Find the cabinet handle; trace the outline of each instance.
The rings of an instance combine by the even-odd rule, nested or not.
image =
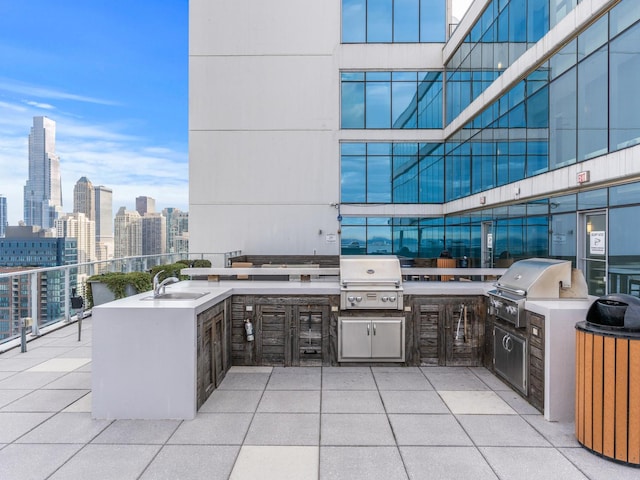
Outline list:
[[[507,352],[511,352],[513,349],[513,341],[511,337],[509,335],[506,339],[505,346],[505,350],[506,348]]]
[[[370,336],[370,324],[367,324],[367,335]]]
[[[376,335],[376,325],[374,322],[373,327],[373,335]]]

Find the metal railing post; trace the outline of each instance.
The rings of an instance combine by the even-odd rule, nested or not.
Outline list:
[[[28,317],[24,317],[26,318],[21,318],[19,322],[21,339],[21,353],[27,352],[27,348],[26,333],[29,326],[30,322],[32,322],[32,318]]]
[[[65,320],[70,323],[70,319],[71,321],[69,300],[70,296],[70,267],[65,267],[63,270],[65,278],[64,279],[64,290],[65,306],[64,310],[65,314]]]
[[[39,327],[39,301],[38,303],[40,289],[38,283],[38,273],[32,273],[28,276],[30,277],[31,287],[30,289],[31,293],[31,300],[30,304],[31,306],[32,330],[32,335],[36,336],[40,336]]]

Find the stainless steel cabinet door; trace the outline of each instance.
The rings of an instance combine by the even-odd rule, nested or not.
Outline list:
[[[359,319],[340,319],[340,360],[346,359],[371,358],[371,322],[368,320],[364,321]]]
[[[526,339],[516,336],[497,326],[494,326],[494,367],[497,373],[498,373],[510,382],[513,386],[526,395],[527,393],[527,387],[526,380],[527,376],[526,361]]]
[[[403,319],[399,318],[395,319],[390,318],[388,319],[377,319],[372,321],[371,333],[372,333],[371,339],[372,345],[371,349],[373,358],[380,359],[404,359],[404,351],[403,344],[404,340],[403,329]]]

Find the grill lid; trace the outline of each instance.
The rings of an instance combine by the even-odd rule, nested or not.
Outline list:
[[[391,286],[395,288],[400,288],[402,283],[401,269],[399,259],[394,256],[380,256],[374,255],[370,256],[354,255],[352,256],[340,256],[340,274],[341,284],[343,288],[347,288],[351,286],[356,286],[360,287],[367,286]]]
[[[571,288],[572,268],[570,261],[540,258],[531,258],[516,262],[501,276],[496,285],[500,289],[531,299],[538,298],[559,298],[561,289]]]

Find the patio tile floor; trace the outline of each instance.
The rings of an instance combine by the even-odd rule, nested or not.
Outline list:
[[[98,420],[91,418],[91,318],[83,320],[83,341],[77,342],[77,329],[70,325],[30,342],[26,354],[15,348],[0,354],[0,479],[132,479],[317,480],[499,479],[539,480],[551,478],[601,480],[637,480],[640,470],[611,462],[583,449],[575,439],[572,423],[550,422],[485,368],[445,367],[313,367],[309,368],[233,367],[193,420]]]

